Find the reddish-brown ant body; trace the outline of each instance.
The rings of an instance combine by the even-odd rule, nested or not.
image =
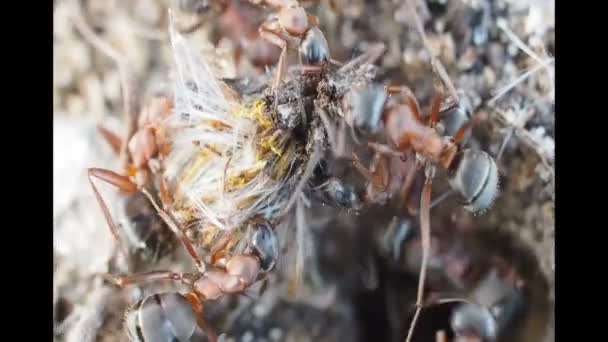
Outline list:
[[[209,325],[204,317],[201,302],[208,300],[215,300],[226,294],[238,294],[243,292],[259,279],[260,275],[273,269],[278,257],[278,242],[273,229],[266,221],[257,219],[251,222],[247,242],[247,246],[244,253],[230,257],[223,265],[216,265],[208,269],[204,268],[195,273],[178,273],[170,271],[159,271],[123,276],[115,276],[111,278],[114,283],[121,287],[134,284],[165,280],[182,282],[189,290],[187,295],[176,293],[168,293],[156,294],[145,298],[137,303],[126,312],[125,317],[127,332],[131,340],[145,342],[162,338],[166,340],[188,340],[194,333],[197,324],[206,333],[209,340],[213,341],[217,339],[215,332]],[[166,328],[171,325],[171,329]]]
[[[410,89],[404,86],[389,86],[367,85],[362,88],[354,89],[346,97],[343,104],[343,116],[353,129],[374,133],[382,132],[388,145],[372,144],[376,151],[376,156],[369,170],[354,156],[353,165],[370,183],[367,199],[373,201],[378,199],[373,193],[379,193],[391,197],[395,195],[407,196],[418,170],[425,169],[425,179],[420,202],[420,224],[422,235],[422,264],[420,272],[416,314],[408,336],[409,341],[417,318],[422,307],[425,279],[430,250],[430,208],[432,179],[438,169],[448,172],[451,187],[461,195],[465,202],[465,209],[474,212],[483,211],[490,207],[496,195],[498,187],[498,173],[495,161],[486,152],[467,149],[460,150],[458,143],[474,121],[470,121],[464,126],[459,128],[454,137],[442,136],[434,129],[440,117],[441,97],[435,96],[432,102],[428,126],[424,123],[417,100]],[[409,159],[410,167],[404,167]]]
[[[445,171],[450,175],[450,184],[464,198],[467,209],[473,212],[483,211],[490,207],[497,191],[498,175],[495,162],[486,152],[467,149],[461,150],[458,145],[472,121],[459,128],[453,137],[439,135],[435,129],[440,115],[439,108],[441,100],[438,96],[433,99],[429,125],[424,125],[418,103],[408,87],[383,87],[376,85],[370,85],[362,89],[355,89],[348,95],[343,106],[345,119],[354,128],[372,133],[383,132],[388,145],[370,144],[377,152],[369,171],[355,156],[354,165],[371,183],[376,190],[388,189],[391,178],[398,176],[399,168],[393,167],[388,169],[387,165],[400,163],[394,158],[400,159],[403,166],[413,156],[416,167],[405,167],[400,171],[412,173],[423,167],[426,169],[428,183],[436,167]],[[409,180],[412,176],[408,174],[405,178]],[[405,182],[405,186],[411,185]]]
[[[328,43],[323,33],[318,27],[318,19],[314,16],[306,13],[306,10],[299,4],[297,0],[265,0],[266,4],[276,9],[276,12],[267,19],[260,27],[260,34],[264,39],[281,48],[281,52],[275,78],[272,89],[276,93],[281,80],[283,76],[287,55],[288,49],[297,49],[299,53],[300,61],[303,65],[304,71],[313,72],[319,72],[330,60],[330,55]]]

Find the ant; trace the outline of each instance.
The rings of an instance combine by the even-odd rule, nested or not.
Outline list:
[[[466,209],[473,212],[483,211],[490,207],[496,195],[498,182],[498,172],[493,158],[485,152],[468,149],[461,150],[458,144],[474,121],[471,120],[457,130],[453,137],[440,135],[434,130],[440,116],[439,108],[441,100],[438,96],[434,97],[428,126],[424,124],[417,101],[408,87],[402,86],[396,87],[390,86],[369,85],[361,89],[355,89],[348,94],[343,104],[346,122],[356,129],[376,134],[382,126],[388,140],[388,145],[369,143],[376,153],[369,169],[365,167],[355,154],[353,164],[363,176],[369,180],[373,190],[380,192],[402,183],[398,181],[403,172],[407,172],[405,186],[407,187],[418,169],[424,167],[426,175],[425,187],[429,187],[436,168],[448,171],[450,186],[463,197]],[[464,110],[456,106],[445,110],[445,112],[454,112],[454,117]],[[414,167],[400,169],[392,165],[405,166],[412,155]],[[407,189],[402,189],[402,193],[407,193]],[[395,100],[394,94],[400,95]]]
[[[377,152],[368,170],[353,153],[353,165],[370,183],[367,200],[373,202],[383,197],[376,194],[384,194],[386,198],[399,194],[406,198],[418,170],[424,168],[425,176],[420,205],[420,220],[423,256],[420,274],[415,318],[408,335],[410,341],[414,325],[422,307],[426,271],[430,250],[430,214],[432,179],[438,169],[448,173],[450,186],[464,198],[465,209],[472,212],[484,211],[490,207],[497,193],[498,185],[498,171],[494,159],[486,152],[460,148],[458,144],[472,124],[474,120],[459,128],[453,137],[440,135],[435,129],[440,117],[441,97],[437,95],[433,97],[428,124],[424,124],[418,102],[410,89],[405,86],[383,86],[372,84],[351,91],[345,98],[343,104],[344,117],[351,128],[372,134],[382,132],[388,144],[369,144]]]
[[[236,65],[240,65],[241,57],[246,57],[254,67],[263,69],[265,66],[274,64],[279,60],[280,49],[261,37],[258,29],[264,18],[261,10],[253,1],[241,0],[217,0],[213,1],[180,1],[179,7],[182,12],[190,13],[201,16],[211,11],[217,16],[217,26],[220,33],[215,40],[215,44],[223,37],[230,39],[235,45],[234,58]],[[200,27],[204,20],[202,18],[192,27],[181,33],[189,33]]]
[[[328,43],[323,33],[319,28],[319,23],[317,17],[307,13],[305,9],[299,4],[297,0],[265,0],[264,2],[275,9],[275,13],[268,18],[259,28],[260,36],[264,39],[277,46],[281,49],[279,60],[275,77],[272,88],[276,98],[279,84],[280,84],[284,72],[288,49],[297,49],[299,53],[300,62],[305,73],[316,73],[322,71],[330,60],[330,55]]]
[[[220,21],[223,32],[227,32],[230,38],[237,43],[238,47],[236,53],[237,61],[244,52],[256,66],[264,66],[276,61],[276,51],[271,47],[278,47],[280,51],[275,79],[273,83],[272,90],[276,97],[277,91],[284,74],[287,55],[288,50],[298,49],[299,59],[305,73],[319,73],[330,61],[330,56],[328,43],[323,33],[319,28],[319,23],[317,17],[307,13],[304,7],[296,0],[249,0],[245,1],[231,0],[217,0],[202,3],[183,0],[180,4],[183,10],[197,13],[201,13],[214,6],[221,14]],[[254,10],[244,2],[259,6],[267,5],[275,11],[257,29],[253,28],[255,24],[251,18]],[[316,2],[319,0],[309,0],[305,2]]]
[[[112,277],[112,282],[120,287],[148,282],[166,280],[180,282],[189,288],[187,295],[172,292],[151,295],[138,302],[125,313],[126,332],[132,341],[154,341],[159,339],[166,340],[188,340],[193,336],[197,324],[207,335],[210,341],[217,341],[216,334],[206,321],[203,314],[202,302],[208,300],[215,300],[226,294],[235,294],[242,293],[253,284],[258,281],[263,274],[272,270],[277,262],[279,253],[277,237],[269,223],[262,219],[254,219],[249,226],[248,245],[243,254],[235,255],[229,258],[223,266],[217,265],[209,269],[204,269],[191,273],[178,273],[170,271],[156,271],[138,274]]]
[[[439,303],[447,303],[451,301],[461,302],[452,313],[450,321],[450,326],[456,337],[455,341],[493,341],[503,334],[506,330],[525,309],[525,299],[522,282],[515,274],[503,274],[501,267],[504,263],[500,260],[495,260],[497,264],[478,283],[469,296],[472,300],[456,299],[452,300],[448,299],[440,300]]]
[[[505,333],[510,325],[524,313],[526,302],[523,280],[518,272],[500,256],[494,255],[488,258],[471,244],[472,240],[466,236],[450,236],[433,234],[433,249],[431,258],[433,266],[430,273],[428,286],[435,289],[426,299],[426,306],[449,304],[458,304],[451,310],[450,325],[456,337],[455,341],[494,341]],[[421,238],[415,235],[411,219],[394,217],[388,227],[377,232],[375,238],[382,256],[388,260],[391,267],[402,269],[413,272],[417,271],[420,263]]]
[[[196,261],[197,267],[202,268],[202,263],[190,241],[186,238],[169,212],[160,208],[146,187],[150,185],[150,172],[157,173],[160,168],[155,157],[166,155],[169,149],[164,130],[160,124],[172,110],[172,101],[168,98],[160,97],[155,99],[150,105],[144,107],[138,119],[138,129],[129,140],[127,146],[128,156],[131,163],[126,166],[126,175],[122,175],[110,170],[99,168],[88,168],[88,174],[89,182],[94,192],[97,201],[102,210],[112,235],[127,256],[129,252],[121,242],[118,226],[111,217],[110,211],[93,180],[95,178],[110,184],[116,187],[123,192],[132,196],[139,191],[145,195],[166,224],[181,241],[188,252]],[[100,131],[105,139],[111,144],[115,151],[119,151],[124,143],[120,137],[100,125]],[[160,182],[160,199],[166,209],[171,203],[166,184],[163,178]]]

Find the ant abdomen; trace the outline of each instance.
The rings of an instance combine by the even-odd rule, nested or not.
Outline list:
[[[262,223],[257,223],[255,229],[256,229],[251,238],[251,245],[252,245],[254,254],[259,258],[261,270],[267,272],[273,269],[278,259],[279,255],[278,241],[275,233],[271,226],[268,223],[264,222]]]
[[[196,329],[197,325],[195,314],[191,305],[184,296],[178,293],[162,293],[149,296],[141,300],[127,310],[124,317],[127,334],[131,341],[146,342],[189,341]]]
[[[470,337],[483,341],[493,341],[507,332],[510,326],[524,313],[525,303],[525,299],[522,290],[518,286],[505,281],[505,279],[501,278],[495,270],[489,272],[473,291],[474,302],[467,302],[456,307],[451,316],[451,327],[456,336],[465,338]]]
[[[482,341],[493,341],[497,338],[498,332],[498,327],[495,319],[487,308],[473,303],[466,303],[458,306],[452,314],[450,322],[451,328],[458,337],[472,337]]]
[[[299,47],[300,56],[303,64],[308,65],[318,66],[328,62],[330,58],[330,55],[328,43],[324,35],[321,30],[313,26],[307,32]]]
[[[453,189],[457,191],[462,197],[465,203],[465,209],[472,212],[479,212],[487,210],[493,203],[498,191],[498,184],[499,180],[497,166],[493,158],[487,153],[483,151],[474,151],[470,149],[465,149],[456,156],[455,162],[450,174],[449,182]]]

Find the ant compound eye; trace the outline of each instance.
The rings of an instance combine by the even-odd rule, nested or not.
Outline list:
[[[316,27],[311,27],[307,32],[303,40],[300,45],[299,49],[303,64],[308,65],[320,65],[329,61],[330,55],[328,43],[322,31]]]
[[[371,85],[360,89],[353,90],[350,95],[350,99],[352,112],[352,123],[354,127],[373,133],[379,128],[384,108],[388,95],[384,87],[379,85]]]
[[[496,164],[493,158],[485,152],[467,149],[457,155],[457,164],[456,168],[452,173],[449,180],[452,187],[459,192],[464,199],[465,203],[465,209],[472,212],[477,212],[486,210],[491,206],[498,192],[498,173]]]
[[[251,242],[254,252],[260,260],[260,266],[263,271],[267,272],[273,269],[278,258],[278,242],[273,229],[267,223],[258,223],[252,237]]]
[[[458,306],[452,314],[450,322],[451,328],[457,336],[470,336],[472,335],[479,338],[484,341],[492,341],[496,339],[498,327],[494,318],[491,314],[485,307],[478,305],[467,303]]]
[[[196,326],[196,317],[191,305],[181,294],[175,293],[164,293],[149,296],[144,300],[139,309],[140,334],[144,342],[155,341],[171,341],[175,340],[184,341],[189,340],[194,333]]]

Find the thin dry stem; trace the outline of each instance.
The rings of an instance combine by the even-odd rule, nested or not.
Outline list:
[[[525,72],[513,81],[504,87],[499,90],[494,97],[493,97],[487,102],[488,106],[493,106],[496,101],[520,83],[539,70],[553,63],[554,59],[551,59],[547,61],[543,61],[539,64]]]
[[[424,287],[426,279],[426,273],[431,245],[430,222],[430,209],[431,193],[432,179],[431,175],[427,175],[421,199],[420,214],[420,225],[422,249],[422,259],[419,277],[416,307],[416,312],[410,326],[406,340],[407,342],[411,341],[418,317],[423,306],[424,296]]]
[[[546,71],[553,83],[554,76],[553,78],[553,72],[541,57],[531,50],[515,33],[510,30],[504,20],[499,20],[497,23],[497,27],[501,29],[513,42],[515,44],[530,57],[536,60],[539,64],[544,65]]]
[[[434,71],[440,78],[445,86],[447,87],[453,99],[455,99],[458,103],[459,97],[455,88],[445,68],[439,59],[435,55],[432,50],[431,46],[426,35],[422,22],[414,4],[412,4],[411,0],[407,0],[406,4],[413,15],[416,27],[417,31],[418,30],[425,48],[429,54],[431,60],[431,64]]]
[[[296,202],[299,198],[306,184],[313,173],[315,168],[319,161],[322,153],[319,147],[315,146],[313,151],[310,156],[305,169],[302,175],[300,180],[295,189],[282,214],[283,215],[287,213]]]
[[[87,22],[83,12],[80,0],[72,0],[72,5],[73,13],[72,17],[73,23],[85,40],[98,50],[116,63],[119,72],[123,101],[123,112],[126,128],[120,153],[120,160],[125,165],[128,163],[127,142],[134,132],[136,127],[137,115],[139,111],[138,95],[136,88],[136,79],[129,66],[126,57],[101,38],[95,33]]]
[[[414,330],[415,327],[422,308],[423,307],[418,306],[416,309],[415,313],[409,328],[407,337],[406,338],[406,342],[410,342],[412,338]]]

